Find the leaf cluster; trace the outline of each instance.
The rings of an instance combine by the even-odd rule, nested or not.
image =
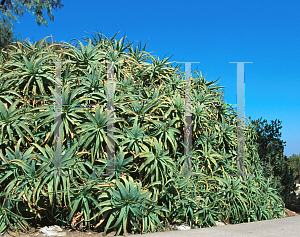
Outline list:
[[[48,37],[34,43],[26,41],[15,43],[1,50],[0,59],[0,182],[1,221],[0,232],[4,232],[18,223],[26,228],[44,222],[77,226],[73,221],[76,214],[80,213],[84,227],[108,232],[114,229],[119,233],[152,232],[171,224],[184,222],[202,227],[213,226],[218,219],[228,223],[238,223],[283,217],[284,204],[276,190],[271,187],[270,181],[264,177],[256,145],[257,133],[250,120],[245,128],[245,177],[237,177],[236,150],[237,129],[236,112],[223,101],[223,93],[216,81],[207,81],[200,72],[194,71],[191,78],[192,124],[192,148],[190,156],[192,171],[189,175],[184,174],[185,154],[184,128],[185,124],[185,75],[178,67],[172,67],[168,57],[161,60],[148,53],[140,44],[133,48],[133,43],[115,39],[116,35],[110,39],[98,32],[90,38],[68,43],[47,41]],[[114,125],[115,153],[115,169],[112,176],[105,176],[108,160],[108,128]],[[55,144],[54,133],[60,129],[54,104],[56,98],[61,98],[63,106],[61,113],[61,142]],[[54,90],[56,70],[54,61],[61,61],[61,96]],[[107,113],[112,93],[114,87],[114,111]],[[106,77],[114,75],[114,85],[110,84]]]
[[[256,130],[258,138],[256,142],[258,147],[257,151],[260,158],[263,169],[264,176],[271,179],[274,186],[273,187],[277,189],[280,195],[286,204],[296,195],[292,192],[296,190],[295,180],[298,178],[295,174],[295,170],[292,169],[289,164],[289,159],[283,154],[284,150],[285,142],[281,140],[281,134],[280,129],[282,128],[281,124],[282,122],[276,119],[274,122],[272,119],[270,124],[267,123],[267,120],[261,118],[256,120],[252,120]]]

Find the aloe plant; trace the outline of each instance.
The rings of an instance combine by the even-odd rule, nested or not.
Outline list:
[[[119,40],[97,33],[91,38],[86,38],[76,44],[66,43],[46,42],[47,37],[38,42],[18,42],[1,50],[0,61],[0,203],[10,203],[10,209],[1,209],[0,219],[7,218],[0,225],[1,230],[5,231],[11,222],[22,223],[22,217],[31,218],[28,224],[36,224],[44,220],[70,224],[77,212],[81,213],[87,228],[102,228],[106,233],[116,227],[118,233],[156,231],[162,223],[183,222],[202,227],[213,226],[216,220],[233,223],[245,222],[282,217],[283,203],[273,184],[264,177],[256,142],[257,132],[249,119],[245,129],[245,177],[235,177],[236,165],[237,113],[224,102],[223,94],[217,80],[207,81],[201,72],[194,71],[191,76],[192,106],[192,131],[191,172],[189,177],[183,177],[185,158],[184,150],[185,112],[185,73],[181,72],[179,66],[172,68],[169,56],[160,60],[140,46],[135,47],[123,37]],[[62,101],[62,134],[61,155],[56,152],[54,137],[58,124],[54,124],[54,97],[60,95],[54,90],[55,60],[61,61]],[[114,96],[114,120],[108,120],[106,111],[107,97],[110,92],[107,83],[107,61],[114,62],[115,91]],[[107,149],[107,125],[114,125],[115,145],[115,161],[113,175],[104,176],[108,158]]]
[[[140,231],[146,232],[150,229],[155,230],[157,225],[162,227],[157,216],[162,215],[161,211],[168,212],[167,208],[156,206],[157,200],[157,194],[153,192],[153,196],[151,200],[152,193],[146,190],[143,190],[141,182],[137,183],[130,177],[123,176],[115,180],[115,187],[108,189],[106,193],[102,194],[97,198],[102,199],[109,199],[98,204],[101,209],[99,215],[103,214],[103,219],[108,218],[104,232],[105,235],[109,228],[117,228],[117,236],[123,229],[123,233],[126,235],[128,226],[131,226],[130,231],[134,228]],[[141,222],[143,227],[141,231],[141,224]]]

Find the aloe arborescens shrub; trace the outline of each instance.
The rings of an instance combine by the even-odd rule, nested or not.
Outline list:
[[[184,152],[184,105],[185,87],[184,74],[176,67],[172,67],[169,58],[157,59],[139,46],[133,47],[132,43],[105,37],[97,32],[92,38],[85,39],[86,45],[79,41],[75,44],[46,42],[46,38],[33,44],[27,41],[15,43],[3,49],[0,56],[0,123],[1,127],[0,142],[0,233],[12,228],[27,230],[30,225],[55,223],[69,225],[75,213],[81,212],[85,227],[105,231],[116,230],[117,234],[131,232],[145,233],[156,230],[166,224],[183,222],[204,227],[215,225],[216,219],[228,223],[237,223],[283,217],[284,204],[277,192],[263,175],[255,143],[256,133],[250,121],[245,130],[245,177],[236,177],[236,112],[225,103],[217,81],[208,82],[197,70],[191,77],[192,97],[192,176],[183,176]],[[107,143],[107,61],[114,62],[115,90],[115,170],[113,176],[104,176],[107,159],[106,147]],[[61,86],[62,102],[62,156],[58,156],[54,150],[54,120],[55,60],[62,62]],[[96,106],[74,107],[79,104]]]

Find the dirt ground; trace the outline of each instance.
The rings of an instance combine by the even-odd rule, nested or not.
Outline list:
[[[84,236],[99,237],[104,237],[103,232],[86,231],[84,232],[76,231],[68,229],[64,229],[62,230],[67,233],[66,234],[65,236],[70,237],[80,237]],[[43,233],[39,232],[39,228],[40,229],[39,227],[35,232],[35,229],[31,229],[29,233],[15,233],[10,231],[2,236],[3,237],[10,237],[14,236],[23,237],[42,237],[44,236]],[[300,215],[300,212],[294,212],[286,208],[285,216],[286,218],[288,217]],[[107,233],[106,237],[107,236],[115,236],[116,232],[112,231],[113,232]],[[171,230],[170,228],[166,228],[165,231],[167,231]],[[56,236],[58,235],[53,235]]]
[[[80,237],[84,236],[99,237],[104,237],[103,232],[96,232],[91,230],[82,232],[68,229],[63,229],[63,232],[66,232],[66,237]],[[4,237],[10,237],[14,236],[23,237],[42,237],[47,236],[40,232],[39,233],[39,229],[36,230],[32,229],[31,228],[30,233],[18,233],[10,232],[3,235],[1,236]],[[107,232],[106,236],[115,236],[116,232],[114,231],[110,231],[112,232]],[[169,231],[171,230],[170,228],[166,228],[165,231]],[[135,234],[133,233],[128,233],[128,235],[131,234]],[[59,236],[57,235],[52,235],[55,236]],[[120,237],[123,236],[122,234]]]

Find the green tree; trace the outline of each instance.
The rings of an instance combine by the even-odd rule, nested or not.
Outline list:
[[[293,154],[292,156],[288,157],[287,163],[295,172],[296,173],[297,173],[299,181],[299,185],[300,183],[300,153],[299,155]]]
[[[13,30],[14,26],[13,22],[17,20],[19,16],[23,16],[24,12],[29,12],[36,16],[36,20],[38,25],[44,24],[48,27],[48,23],[44,16],[43,10],[47,10],[47,14],[51,21],[54,21],[53,10],[56,10],[59,6],[59,8],[63,7],[60,0],[1,0],[0,5],[0,48],[2,48],[15,40]]]
[[[0,26],[0,33],[1,31],[0,38],[0,48],[2,48],[7,45],[11,42],[15,40],[13,40],[14,33],[8,25],[5,25],[1,23]]]
[[[281,134],[280,129],[282,128],[281,121],[276,119],[275,121],[271,120],[271,124],[267,124],[267,120],[263,120],[263,122],[261,118],[257,120],[252,120],[252,123],[255,127],[258,137],[256,141],[258,154],[263,168],[263,173],[266,178],[270,178],[274,186],[278,191],[282,197],[285,202],[289,199],[290,193],[296,189],[295,181],[296,177],[292,168],[287,164],[288,158],[283,154],[284,150],[285,142],[281,140]]]
[[[284,147],[286,142],[283,142],[280,138],[282,134],[278,131],[283,127],[279,125],[282,123],[276,119],[275,121],[271,120],[271,124],[267,124],[267,120],[263,120],[262,122],[262,118],[256,120],[252,120],[252,122],[255,127],[256,131],[258,135],[257,143],[258,147],[258,152],[261,162],[265,174],[270,175],[275,173],[272,167],[283,164],[282,159],[283,161],[283,153]]]

